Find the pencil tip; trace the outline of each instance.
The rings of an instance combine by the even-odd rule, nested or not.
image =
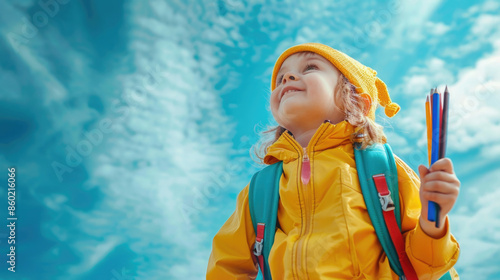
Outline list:
[[[445,88],[445,93],[449,93],[447,86],[447,84]]]

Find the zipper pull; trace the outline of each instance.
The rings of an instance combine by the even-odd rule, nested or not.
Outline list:
[[[304,149],[304,153],[302,165],[301,176],[301,180],[304,185],[307,185],[310,179],[310,163],[309,158],[306,151],[306,148],[302,148]]]

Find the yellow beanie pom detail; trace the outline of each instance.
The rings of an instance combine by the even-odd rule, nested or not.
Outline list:
[[[376,88],[377,88],[379,104],[385,107],[385,112],[386,116],[391,117],[392,117],[398,113],[401,107],[397,104],[392,102],[390,98],[386,84],[383,81],[377,77],[375,81]]]
[[[385,106],[385,114],[390,118],[397,114],[399,112],[400,108],[400,106],[398,104],[394,103],[390,103]]]

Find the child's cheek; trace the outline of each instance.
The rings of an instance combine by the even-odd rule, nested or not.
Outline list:
[[[279,94],[280,90],[278,89],[276,89],[272,92],[271,97],[271,104],[272,104],[276,105],[279,101]]]
[[[306,85],[306,91],[308,94],[316,92],[318,87],[318,83],[317,79],[313,79],[315,78],[310,75],[304,77],[304,82]]]

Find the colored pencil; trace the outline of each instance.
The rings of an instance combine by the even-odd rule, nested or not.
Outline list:
[[[443,96],[443,106],[441,117],[441,127],[440,131],[441,135],[439,143],[439,159],[444,158],[446,154],[447,137],[447,133],[449,105],[449,92],[447,86],[446,87]]]
[[[439,94],[440,106],[440,124],[439,122],[440,129],[439,134],[440,132],[439,139],[439,147],[441,147],[441,143],[442,135],[443,131],[441,130],[443,118],[442,119],[443,109],[443,96],[439,90],[437,90],[438,94]],[[439,157],[438,157],[439,159],[441,158]]]
[[[439,139],[440,133],[439,135],[440,123],[440,98],[439,94],[436,89],[435,89],[431,97],[432,99],[432,110],[431,114],[432,118],[432,142],[431,161],[431,165],[439,159]]]
[[[429,94],[426,98],[426,104],[425,102],[426,110],[426,119],[427,135],[428,157],[429,167],[431,163],[431,155],[432,149],[431,151],[432,145],[432,124],[430,99]],[[432,95],[432,91],[431,89],[431,93]]]
[[[439,134],[440,126],[440,96],[435,89],[432,95],[432,138],[431,161],[431,165],[437,161],[439,157],[439,140],[440,132]],[[439,211],[439,205],[432,201],[429,201],[428,208],[428,220],[435,222],[437,226],[439,223],[437,215]]]
[[[432,97],[435,89],[431,89],[430,96],[430,102],[431,108],[430,106],[431,110],[431,117],[432,115],[433,102],[433,98]]]

